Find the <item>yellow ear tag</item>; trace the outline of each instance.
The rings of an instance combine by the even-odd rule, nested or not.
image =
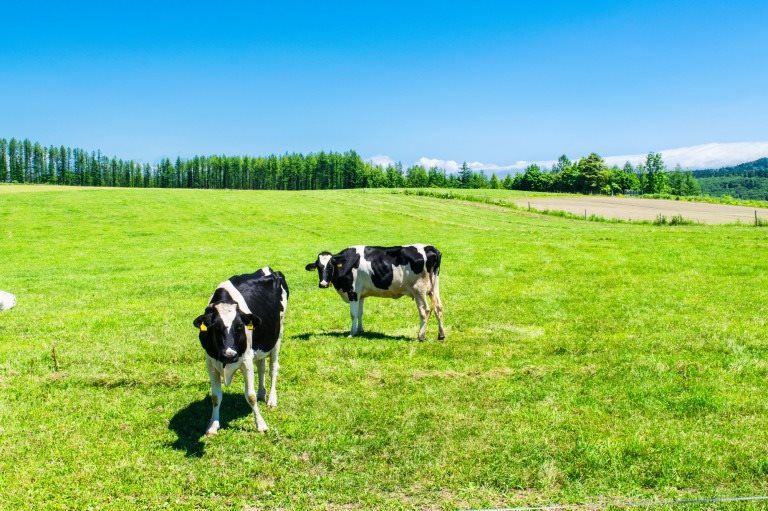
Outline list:
[[[336,265],[337,268],[341,268],[343,265],[343,263],[340,263]]]
[[[205,332],[208,330],[206,325],[204,324],[206,323],[201,323],[200,326],[200,331]]]
[[[249,330],[254,330],[254,327],[252,323],[250,323],[246,325],[246,329]]]

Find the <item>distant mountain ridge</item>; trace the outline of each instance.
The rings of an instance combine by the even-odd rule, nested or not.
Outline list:
[[[714,169],[693,170],[693,175],[698,178],[703,177],[729,176],[764,177],[768,177],[768,156],[763,158],[733,166]]]
[[[699,182],[703,193],[714,196],[729,195],[733,197],[745,199],[768,200],[768,156],[756,160],[729,167],[713,169],[696,170],[692,172]]]

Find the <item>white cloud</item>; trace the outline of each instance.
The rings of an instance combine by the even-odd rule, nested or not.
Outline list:
[[[386,155],[376,155],[369,157],[367,161],[376,166],[384,167],[385,168],[393,165],[396,163],[393,159]]]
[[[739,142],[735,143],[713,143],[677,148],[659,150],[668,169],[672,169],[678,164],[685,169],[696,169],[724,167],[755,160],[759,158],[768,156],[768,142]],[[468,166],[475,171],[481,170],[502,174],[515,173],[524,169],[531,164],[536,164],[542,167],[550,168],[557,160],[539,160],[535,161],[519,160],[511,164],[502,165],[493,163],[486,163],[475,161],[467,162]],[[437,167],[444,169],[449,173],[456,172],[460,169],[461,163],[454,160],[446,160],[437,158],[421,157],[414,164],[422,165],[426,168]],[[628,161],[634,165],[645,161],[647,153],[607,156],[603,158],[609,166],[615,165],[622,166]],[[573,161],[579,157],[572,157]]]
[[[768,142],[740,142],[736,143],[712,143],[679,148],[661,150],[662,157],[667,167],[672,168],[678,164],[683,168],[696,169],[724,167],[755,160],[768,155]],[[607,165],[622,165],[627,161],[635,165],[644,161],[647,154],[638,154],[605,157]]]
[[[493,163],[485,163],[477,161],[467,161],[467,166],[474,171],[499,172],[509,172],[521,170],[533,163],[543,166],[551,166],[555,160],[535,161],[530,162],[521,160],[509,165],[501,165]],[[434,158],[420,157],[414,164],[423,166],[428,169],[434,167],[438,167],[444,169],[448,172],[458,172],[462,163],[452,160],[446,160]]]
[[[460,167],[459,163],[453,160],[445,160],[432,158],[422,157],[415,162],[416,165],[420,165],[428,169],[435,167],[438,167],[443,169],[450,173],[458,171]]]

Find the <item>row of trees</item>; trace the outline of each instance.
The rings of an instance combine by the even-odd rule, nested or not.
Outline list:
[[[593,153],[575,162],[563,155],[549,172],[533,164],[514,177],[508,176],[501,180],[494,174],[489,179],[483,171],[472,171],[465,162],[457,174],[435,167],[429,169],[416,165],[405,169],[398,163],[384,168],[365,161],[354,151],[313,153],[306,155],[295,153],[262,157],[198,156],[188,159],[164,159],[155,165],[107,157],[99,152],[61,146],[45,147],[27,140],[12,140],[0,139],[0,179],[6,182],[97,186],[234,189],[316,190],[321,189],[403,187],[480,188],[504,188],[526,190],[612,194],[634,192],[688,195],[700,193],[700,187],[689,171],[666,172],[660,153],[649,153],[645,163],[634,168],[628,163],[622,168],[608,167],[600,156]]]
[[[560,157],[549,172],[544,171],[536,165],[531,165],[515,177],[507,176],[499,186],[506,188],[523,190],[605,194],[632,193],[690,195],[697,195],[702,192],[699,184],[690,171],[684,171],[678,167],[673,171],[667,171],[660,153],[650,152],[644,162],[635,167],[628,161],[622,169],[617,166],[609,167],[599,155],[593,153],[573,163],[564,155]]]
[[[107,157],[97,151],[89,152],[81,149],[55,146],[45,147],[27,140],[0,139],[0,181],[18,183],[39,183],[87,186],[245,189],[310,190],[321,189],[436,186],[443,187],[487,187],[488,181],[482,173],[472,173],[468,176],[449,175],[442,169],[415,166],[404,171],[400,163],[384,168],[365,161],[355,152],[323,152],[304,155],[295,153],[262,157],[198,156],[188,159],[164,159],[155,165]]]
[[[124,186],[128,187],[149,186],[154,170],[151,165],[105,157],[99,152],[88,152],[81,149],[54,146],[44,147],[27,139],[19,141],[13,138],[9,141],[0,137],[0,174],[5,182],[24,183],[43,183],[90,186]]]

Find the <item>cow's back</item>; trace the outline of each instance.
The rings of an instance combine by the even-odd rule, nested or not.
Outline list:
[[[263,268],[252,274],[247,274],[232,276],[229,280],[242,295],[252,314],[261,318],[261,324],[254,327],[252,338],[252,347],[254,351],[259,350],[265,352],[272,350],[279,337],[282,325],[282,319],[285,313],[289,293],[287,283],[282,273],[278,271],[273,271],[269,268]]]
[[[428,285],[428,262],[433,254],[428,254],[423,243],[403,246],[385,247],[372,246],[356,247],[361,256],[356,278],[361,280],[355,287],[360,290],[362,297],[371,296],[398,298],[404,296],[411,296],[423,285]]]

